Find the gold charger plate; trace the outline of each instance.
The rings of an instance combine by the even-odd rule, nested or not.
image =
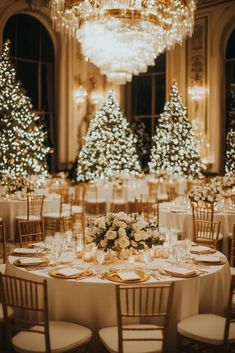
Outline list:
[[[141,270],[131,270],[119,269],[121,270],[116,270],[109,272],[105,273],[102,277],[103,278],[114,282],[125,283],[138,283],[146,281],[150,278],[150,275]],[[118,272],[135,272],[139,277],[139,279],[136,279],[124,280],[119,277],[117,273]]]
[[[93,272],[90,270],[84,270],[83,272],[76,274],[68,276],[66,276],[62,274],[59,273],[59,271],[67,267],[59,267],[61,268],[56,268],[50,271],[49,274],[50,275],[53,277],[64,279],[82,279],[87,278],[93,276]]]
[[[172,272],[169,270],[164,270],[165,274],[173,277],[182,278],[190,278],[198,276],[201,274],[198,270],[193,270],[194,272],[190,274],[183,274]]]
[[[48,265],[49,261],[47,258],[43,258],[39,259],[42,260],[35,263],[31,262],[33,263],[21,263],[21,260],[20,259],[16,259],[13,263],[13,265],[17,266],[18,267],[32,267],[33,269],[34,265],[36,267],[44,267]]]

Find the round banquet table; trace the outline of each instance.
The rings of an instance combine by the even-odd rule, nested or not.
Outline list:
[[[98,337],[98,331],[100,328],[117,325],[117,319],[115,295],[115,289],[116,283],[95,276],[81,280],[55,278],[51,277],[45,269],[39,269],[32,271],[28,271],[24,268],[15,266],[13,262],[18,258],[14,256],[9,256],[6,268],[6,274],[34,280],[41,280],[46,278],[48,283],[49,314],[50,320],[65,320],[81,324],[90,328],[93,332],[93,336],[90,348],[90,352],[95,353],[100,353],[104,351]],[[175,285],[169,331],[169,336],[167,340],[167,353],[174,353],[176,350],[176,326],[179,321],[189,316],[199,313],[207,313],[224,314],[228,297],[230,278],[231,278],[228,261],[222,265],[212,265],[206,267],[207,272],[191,278],[184,278],[162,277],[158,280],[151,276],[144,284],[175,281]],[[160,259],[156,259],[149,264],[150,269],[162,267],[163,269],[165,265],[170,263],[165,260]],[[102,271],[109,269],[110,265],[103,265]],[[120,266],[127,266],[124,262],[120,262]],[[76,262],[81,264],[82,260],[76,260]],[[112,268],[116,265],[112,263]]]
[[[6,235],[7,241],[15,241],[16,236],[17,232],[16,225],[16,218],[17,216],[27,214],[27,203],[26,199],[24,200],[17,200],[13,199],[3,200],[1,198],[0,203],[0,216],[4,219],[6,227]],[[58,209],[60,200],[56,197],[47,197],[49,198],[45,198],[43,206],[43,214],[45,213],[54,212],[52,211]]]
[[[193,221],[192,214],[190,210],[178,207],[168,206],[167,207],[161,206],[159,212],[159,223],[161,227],[168,228],[173,228],[181,230],[182,239],[188,238],[192,238],[193,230]],[[235,224],[235,213],[229,212],[220,213],[215,211],[214,216],[214,222],[221,222],[220,233],[223,234],[223,240],[222,251],[228,258],[229,254],[229,240],[231,239],[231,235],[233,227],[233,224]]]

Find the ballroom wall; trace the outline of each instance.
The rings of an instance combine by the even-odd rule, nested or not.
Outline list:
[[[196,14],[196,24],[193,38],[184,42],[182,46],[177,46],[174,50],[167,52],[166,89],[168,95],[173,78],[178,81],[179,89],[189,109],[189,118],[193,119],[195,112],[195,104],[187,93],[187,87],[191,85],[195,79],[195,71],[197,74],[197,78],[207,91],[203,98],[198,103],[196,114],[201,120],[204,131],[208,138],[210,144],[209,153],[210,165],[208,171],[215,173],[222,173],[224,163],[225,105],[225,52],[228,39],[235,26],[235,0],[219,1],[204,0],[199,2]],[[81,137],[85,132],[88,122],[96,107],[91,105],[88,99],[79,106],[75,103],[73,93],[76,87],[74,78],[79,75],[83,84],[90,90],[94,89],[105,94],[111,86],[106,81],[95,66],[86,62],[81,54],[79,45],[73,41],[63,37],[59,33],[55,33],[52,27],[48,8],[43,0],[0,0],[0,45],[2,45],[3,29],[8,19],[14,14],[23,13],[36,17],[47,29],[53,41],[55,52],[55,93],[56,137],[57,145],[55,149],[56,157],[56,169],[67,169],[75,159],[78,149],[82,142]],[[124,110],[124,88],[114,87],[117,90]],[[91,75],[95,77],[95,87],[92,87],[90,79]]]

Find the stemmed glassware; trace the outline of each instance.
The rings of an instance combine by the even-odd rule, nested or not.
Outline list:
[[[101,266],[103,263],[105,258],[105,254],[104,250],[100,249],[96,249],[95,255],[96,261],[98,264],[98,273],[101,273]]]

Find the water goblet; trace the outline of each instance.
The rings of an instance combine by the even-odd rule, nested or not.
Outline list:
[[[96,260],[96,261],[98,264],[98,273],[102,272],[101,271],[101,266],[104,261],[105,257],[105,253],[104,250],[100,249],[97,249],[95,254]]]
[[[151,260],[151,253],[149,249],[148,249],[144,251],[143,256],[143,261],[145,264],[146,269],[147,269],[149,264]]]
[[[181,261],[184,254],[184,249],[181,247],[183,246],[177,245],[173,247],[173,256],[176,261],[179,262]]]
[[[56,264],[54,265],[58,265],[59,263],[60,258],[62,254],[63,250],[62,244],[60,242],[56,242],[53,244],[52,253],[52,261]]]

